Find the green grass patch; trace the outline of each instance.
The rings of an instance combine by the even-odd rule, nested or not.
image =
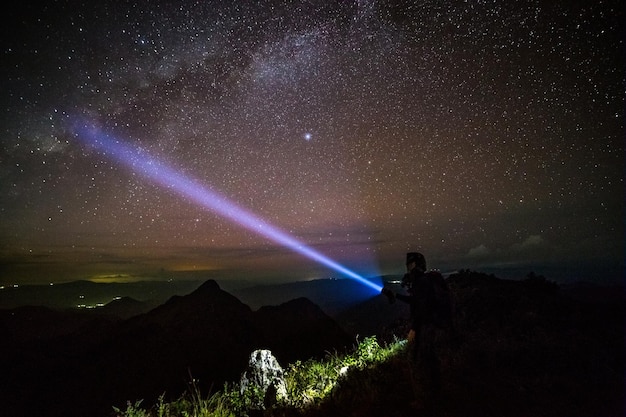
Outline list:
[[[373,335],[358,342],[351,352],[346,354],[330,353],[322,360],[311,359],[304,361],[297,361],[286,366],[284,375],[287,392],[286,398],[279,398],[269,406],[265,407],[280,410],[283,415],[290,410],[303,412],[309,408],[315,408],[332,396],[336,388],[349,379],[352,374],[359,373],[360,389],[368,385],[367,370],[392,358],[404,350],[405,340],[397,340],[381,346]],[[157,404],[149,408],[142,408],[142,400],[132,403],[128,401],[126,410],[113,407],[117,417],[214,417],[249,416],[263,411],[256,408],[256,404],[263,404],[264,393],[251,390],[240,392],[239,383],[225,384],[222,390],[203,397],[192,378],[189,390],[176,401],[166,403],[162,395]],[[377,383],[372,379],[372,385]]]

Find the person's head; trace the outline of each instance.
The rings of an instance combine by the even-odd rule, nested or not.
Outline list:
[[[406,263],[407,271],[411,272],[413,270],[417,268],[422,272],[426,272],[426,262],[425,258],[421,253],[417,252],[408,252],[406,258]]]

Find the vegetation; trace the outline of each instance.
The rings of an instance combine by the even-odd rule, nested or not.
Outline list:
[[[347,354],[329,354],[322,360],[299,361],[285,366],[286,396],[268,404],[261,392],[240,392],[238,384],[226,384],[220,391],[203,398],[193,381],[188,392],[172,403],[160,402],[145,410],[141,402],[129,403],[126,410],[115,410],[117,417],[231,416],[244,417],[308,417],[337,416],[366,417],[376,416],[395,417],[411,415],[420,416],[432,414],[453,417],[503,416],[512,417],[532,416],[552,417],[615,416],[624,415],[624,300],[622,290],[596,296],[588,289],[581,293],[568,293],[543,277],[530,274],[527,280],[513,282],[470,271],[462,271],[448,278],[454,301],[454,331],[445,334],[437,341],[437,351],[441,364],[441,392],[432,402],[434,409],[425,409],[424,395],[428,387],[413,374],[406,352],[406,341],[393,338],[386,341],[371,337],[362,340]],[[402,324],[391,334],[406,334]]]
[[[369,337],[358,343],[352,352],[347,354],[329,354],[322,360],[295,361],[285,369],[285,381],[287,389],[287,397],[279,399],[263,414],[262,410],[255,409],[255,404],[263,403],[263,392],[251,390],[241,393],[238,384],[226,384],[222,390],[214,393],[206,398],[202,396],[193,379],[190,383],[190,389],[175,402],[165,403],[162,395],[157,404],[150,409],[141,408],[142,401],[128,402],[126,410],[113,407],[117,417],[218,417],[262,415],[295,415],[318,407],[334,393],[336,389],[356,373],[363,377],[365,371],[398,356],[404,349],[406,341],[400,339],[381,346],[375,337]],[[364,388],[369,384],[375,385],[376,380],[360,378],[360,383]],[[372,386],[365,390],[372,392],[376,388]]]

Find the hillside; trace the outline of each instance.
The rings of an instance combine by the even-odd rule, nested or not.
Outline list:
[[[64,283],[44,285],[32,285],[4,286],[0,287],[0,309],[9,309],[24,306],[39,306],[58,309],[76,308],[79,304],[92,307],[106,304],[119,297],[129,297],[145,303],[152,308],[164,302],[174,295],[185,295],[196,289],[203,282],[196,280],[182,280],[145,281],[100,283],[88,281],[75,281]]]
[[[235,289],[230,291],[243,302],[255,310],[264,306],[281,304],[300,297],[306,297],[321,308],[325,313],[334,316],[373,297],[372,290],[351,279],[320,279],[314,280],[293,282],[280,284],[247,287]]]
[[[413,377],[405,353],[401,351],[348,372],[346,376],[335,381],[328,393],[303,406],[301,397],[293,397],[262,412],[249,411],[230,414],[222,408],[212,413],[213,406],[207,403],[206,415],[255,415],[292,417],[321,417],[325,416],[378,417],[430,416],[467,417],[503,416],[514,417],[534,416],[553,417],[616,417],[625,415],[624,356],[624,289],[577,285],[562,289],[542,277],[535,277],[522,281],[501,280],[493,276],[469,271],[463,271],[448,278],[455,301],[455,331],[437,339],[437,351],[441,361],[442,391],[429,402],[425,394],[428,390],[423,381]],[[327,381],[328,370],[338,361],[333,356],[312,365],[308,374],[296,376],[296,380],[308,382],[310,392],[320,392],[320,381]],[[355,307],[351,313],[356,327],[369,323],[372,313],[379,315],[392,311],[374,299]],[[392,317],[384,331],[404,331],[405,323]],[[215,402],[223,405],[239,395],[235,392],[229,392]],[[184,415],[173,413],[166,416]]]
[[[112,416],[112,405],[123,409],[127,401],[141,401],[148,411],[163,393],[168,402],[188,391],[190,379],[202,395],[218,392],[225,382],[237,382],[253,348],[270,348],[284,367],[314,358],[323,362],[329,353],[346,351],[355,344],[355,335],[376,335],[382,344],[406,334],[407,307],[401,303],[389,304],[384,296],[373,297],[339,311],[333,318],[308,298],[295,298],[279,305],[261,307],[256,311],[209,280],[187,295],[174,297],[149,312],[125,319],[99,315],[90,317],[40,308],[34,309],[0,310],[0,330],[9,336],[0,345],[1,384],[0,401],[7,416]],[[441,393],[434,403],[435,416],[587,416],[610,417],[624,415],[624,289],[577,285],[562,289],[542,277],[512,282],[472,271],[463,271],[447,278],[455,301],[455,332],[438,340],[443,380]],[[400,354],[353,372],[307,408],[296,402],[265,411],[266,416],[390,416],[425,415],[423,398],[418,393],[425,387],[411,378],[405,354]]]
[[[572,285],[562,289],[540,276],[522,281],[503,280],[490,275],[463,270],[447,279],[455,299],[455,332],[438,341],[437,346],[442,368],[442,391],[434,400],[433,408],[427,411],[420,393],[424,388],[422,382],[413,383],[406,359],[402,355],[363,371],[343,384],[321,405],[293,415],[311,417],[332,416],[381,416],[432,415],[454,417],[506,416],[511,417],[539,416],[550,417],[616,417],[626,415],[626,388],[624,374],[625,293],[623,287],[603,287],[591,285]],[[375,300],[369,300],[347,313],[354,321],[355,326],[366,325],[368,320],[358,321],[358,317],[378,317],[385,312],[394,312]],[[378,330],[402,332],[405,328],[403,322],[390,317],[389,327],[379,327]],[[366,393],[363,388],[363,380],[368,380]]]
[[[0,347],[1,382],[0,403],[9,416],[108,416],[113,405],[123,406],[128,399],[143,398],[148,402],[154,401],[163,393],[175,397],[186,390],[191,373],[205,391],[237,378],[252,350],[262,347],[278,352],[280,361],[303,360],[313,356],[323,356],[326,351],[343,348],[352,342],[351,338],[329,317],[310,301],[303,299],[255,312],[232,295],[222,290],[215,281],[207,281],[189,295],[171,297],[167,302],[148,312],[123,320],[97,315],[89,317],[83,312],[58,312],[40,307],[34,309],[0,310],[0,328],[7,337]]]

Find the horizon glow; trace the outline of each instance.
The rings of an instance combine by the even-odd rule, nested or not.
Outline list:
[[[204,185],[180,172],[157,158],[153,157],[141,148],[132,146],[115,137],[104,132],[93,124],[85,121],[74,122],[72,130],[76,137],[83,140],[87,145],[98,150],[115,161],[121,163],[130,169],[164,188],[190,199],[202,207],[216,213],[233,222],[272,241],[290,249],[378,292],[382,291],[382,286],[365,278],[302,242],[285,232]]]

